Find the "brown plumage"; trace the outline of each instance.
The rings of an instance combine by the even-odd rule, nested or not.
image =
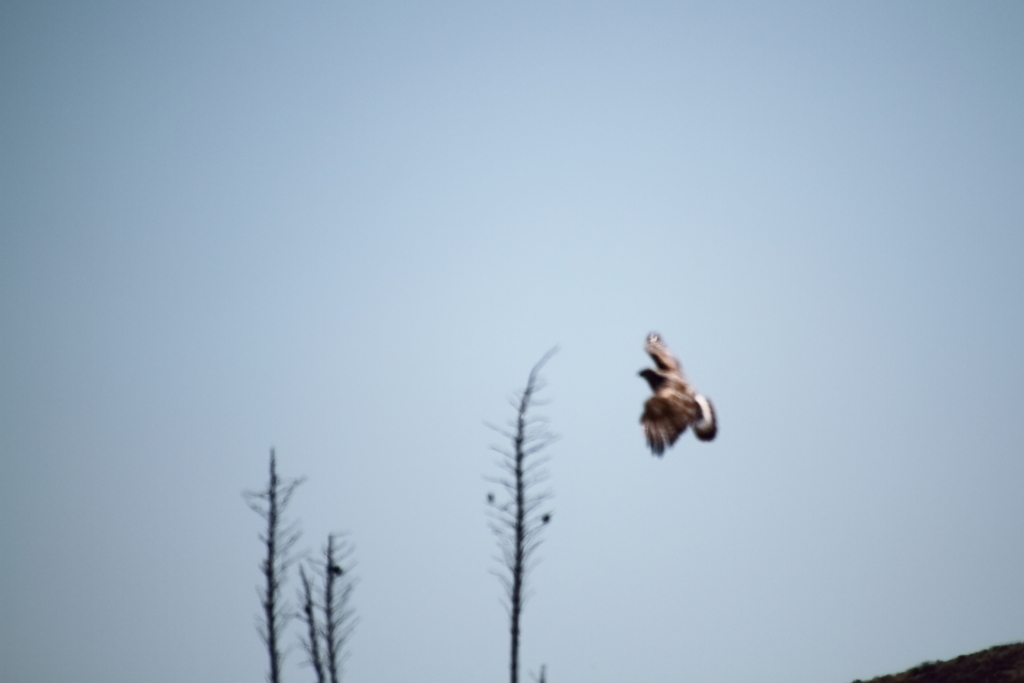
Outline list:
[[[638,374],[647,380],[654,394],[645,404],[641,420],[647,441],[654,455],[661,456],[667,446],[672,446],[688,426],[692,426],[695,434],[700,440],[709,441],[715,438],[717,431],[716,417],[710,400],[703,396],[686,380],[679,363],[657,333],[651,333],[647,338],[645,349],[656,365],[656,369],[644,369]]]

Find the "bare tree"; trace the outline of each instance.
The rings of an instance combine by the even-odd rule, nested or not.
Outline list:
[[[510,621],[511,646],[510,651],[510,683],[519,683],[519,668],[520,619],[524,604],[530,595],[525,581],[534,565],[533,556],[541,542],[540,532],[550,522],[552,513],[539,511],[553,495],[549,490],[536,491],[537,486],[544,482],[548,475],[544,467],[549,457],[533,457],[557,438],[547,430],[546,420],[528,414],[536,402],[536,394],[544,387],[538,372],[556,351],[557,347],[547,352],[531,371],[525,388],[514,396],[511,403],[516,412],[507,429],[488,425],[511,442],[511,448],[492,447],[503,456],[497,463],[503,474],[488,480],[501,486],[506,495],[504,500],[498,501],[493,493],[488,494],[491,516],[490,528],[497,538],[501,554],[502,569],[495,572],[506,591]]]
[[[303,585],[301,595],[303,609],[300,616],[306,626],[307,635],[301,643],[316,673],[318,683],[339,683],[343,663],[346,656],[344,648],[356,624],[356,620],[350,602],[355,583],[351,571],[354,565],[351,559],[353,549],[350,543],[338,534],[330,534],[324,548],[322,563],[310,562],[312,573],[322,581],[317,588],[306,575],[304,568],[300,568]]]
[[[281,683],[280,673],[283,660],[281,646],[281,635],[291,615],[281,594],[288,568],[296,561],[292,551],[300,535],[297,524],[285,520],[284,513],[292,494],[303,479],[282,479],[277,476],[275,451],[271,449],[270,455],[269,478],[266,488],[255,492],[245,492],[245,497],[250,507],[267,521],[266,530],[259,535],[266,548],[265,559],[259,564],[266,584],[256,588],[261,599],[262,613],[257,619],[257,629],[268,650],[269,664],[268,682]]]
[[[314,596],[314,589],[304,569],[301,565],[299,569],[302,586],[300,597],[303,607],[300,616],[307,628],[307,635],[302,640],[302,644],[307,654],[309,662],[314,668],[317,683],[326,683],[322,654],[320,650],[320,642],[321,638],[318,628],[318,622],[316,614],[316,602]]]

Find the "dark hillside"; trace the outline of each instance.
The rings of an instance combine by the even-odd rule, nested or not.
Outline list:
[[[853,681],[856,683],[1024,683],[1024,642],[993,647],[976,653],[960,656],[948,661],[926,662],[902,673],[878,677],[865,682]]]

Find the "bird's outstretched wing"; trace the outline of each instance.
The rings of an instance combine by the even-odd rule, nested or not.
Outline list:
[[[693,420],[696,405],[684,395],[674,392],[660,392],[646,401],[641,419],[647,442],[653,453],[658,456],[662,456],[666,448],[673,445]]]

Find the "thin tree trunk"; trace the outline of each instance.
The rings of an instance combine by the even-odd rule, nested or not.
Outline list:
[[[518,413],[514,455],[515,459],[516,514],[515,521],[515,562],[513,570],[513,583],[511,605],[511,638],[510,683],[518,683],[519,644],[520,636],[520,620],[522,597],[524,566],[525,528],[525,489],[523,473],[523,462],[524,454],[523,445],[525,437],[525,415],[530,397],[530,392],[524,392]]]
[[[280,655],[277,640],[279,628],[277,620],[277,605],[279,594],[279,587],[276,575],[277,551],[278,513],[278,480],[276,472],[276,463],[273,451],[271,451],[270,470],[270,480],[268,485],[266,555],[264,562],[264,572],[267,584],[265,599],[263,603],[266,623],[266,637],[270,663],[270,683],[280,683]]]
[[[340,615],[335,612],[337,607],[334,594],[336,578],[334,552],[334,536],[329,534],[326,552],[325,591],[324,601],[325,621],[325,636],[327,651],[327,663],[331,683],[338,683],[338,662],[340,655],[339,648],[340,648],[338,628]]]
[[[305,644],[309,660],[315,671],[317,683],[326,683],[323,667],[323,662],[320,650],[320,636],[318,632],[316,613],[316,606],[313,587],[305,572],[304,568],[300,566],[300,576],[302,584],[303,618],[307,626],[308,640]]]

